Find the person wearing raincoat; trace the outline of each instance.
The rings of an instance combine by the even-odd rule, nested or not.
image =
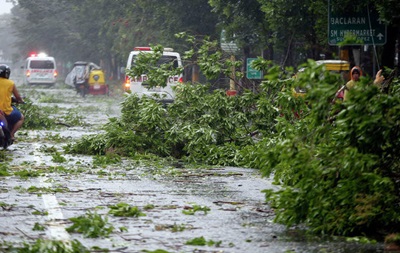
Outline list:
[[[360,79],[360,78],[362,74],[361,68],[357,66],[354,66],[351,70],[350,72],[351,80],[347,82],[345,86],[344,93],[343,101],[346,101],[348,98],[348,91],[354,87]]]
[[[362,71],[360,67],[356,66],[355,66],[350,70],[351,80],[346,83],[344,91],[343,101],[346,101],[348,98],[348,91],[354,87],[360,79],[360,78],[362,75]],[[385,79],[382,75],[382,70],[379,70],[376,75],[376,77],[374,81],[374,85],[378,86],[380,88]]]

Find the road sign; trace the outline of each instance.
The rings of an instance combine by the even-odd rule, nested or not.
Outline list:
[[[236,43],[232,41],[228,42],[226,38],[226,32],[227,31],[223,30],[221,32],[221,37],[220,42],[221,40],[220,46],[221,44],[221,49],[226,52],[232,54],[236,53],[239,49]]]
[[[362,10],[358,10],[345,12],[333,7],[331,3],[335,0],[330,0],[328,4],[328,41],[330,45],[336,45],[344,41],[349,42],[345,45],[385,45],[387,38],[386,25],[381,22],[377,12],[366,7]]]
[[[257,59],[258,58],[247,58],[247,62],[246,77],[249,79],[262,79],[262,71],[257,70],[252,67],[251,64],[253,61]]]

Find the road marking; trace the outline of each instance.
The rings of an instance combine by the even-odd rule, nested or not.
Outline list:
[[[63,225],[64,217],[56,197],[54,194],[43,194],[42,197],[46,211],[48,212],[48,219],[47,226],[48,224],[48,229],[46,233],[50,239],[56,240],[69,241],[71,240],[69,233],[65,230],[65,226]],[[48,178],[44,177],[40,177],[39,180],[42,187],[50,187],[53,185],[46,182]]]

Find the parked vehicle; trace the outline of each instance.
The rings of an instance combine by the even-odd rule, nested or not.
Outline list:
[[[348,81],[350,68],[350,63],[346,61],[342,60],[320,60],[315,62],[318,65],[324,65],[326,70],[329,71],[340,74],[343,80],[343,83],[346,83]],[[295,87],[293,88],[292,89],[292,95],[296,98],[304,98],[309,89],[309,87]],[[301,111],[297,111],[293,110],[293,111],[295,118],[301,118],[302,113],[304,112]],[[342,99],[343,93],[338,92],[333,96],[335,96],[334,100],[338,99]],[[305,70],[304,68],[298,71],[298,72],[302,72]],[[340,88],[339,86],[338,89]]]
[[[74,87],[78,93],[84,97],[88,94],[97,95],[109,95],[109,88],[105,80],[105,75],[102,69],[97,65],[91,62],[79,61],[74,63],[74,66],[70,73],[67,76],[65,82],[66,83]]]
[[[147,74],[142,74],[141,76],[137,76],[133,78],[126,76],[126,80],[124,86],[124,90],[126,91],[130,90],[133,94],[136,94],[140,97],[144,96],[142,95],[155,97],[164,103],[169,103],[173,102],[175,98],[175,94],[174,87],[178,84],[183,82],[183,74],[171,76],[167,78],[165,87],[160,86],[152,87],[151,88],[146,84],[146,80],[148,80]],[[181,58],[179,53],[173,52],[173,48],[164,48],[163,54],[158,61],[157,65],[172,63],[172,67],[175,68],[182,67],[182,63]],[[133,51],[131,51],[128,57],[126,68],[129,70],[135,64],[135,60],[139,53],[153,53],[150,47],[135,47]]]
[[[324,65],[326,70],[337,73],[341,75],[344,83],[346,83],[347,82],[349,78],[350,64],[348,61],[340,60],[320,60],[315,62],[319,65]],[[296,97],[300,97],[298,96],[304,97],[307,91],[307,88],[302,87],[297,87],[293,89],[293,95]],[[299,72],[303,71],[300,68]]]
[[[24,83],[28,85],[54,85],[56,82],[58,73],[56,67],[56,62],[54,58],[43,53],[38,54],[34,54],[27,58],[23,67],[25,72]]]

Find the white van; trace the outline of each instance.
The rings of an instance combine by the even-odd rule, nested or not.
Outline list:
[[[24,83],[30,85],[36,84],[53,85],[56,83],[57,75],[58,75],[56,67],[56,63],[54,57],[51,57],[44,54],[39,54],[37,55],[32,55],[26,59],[24,67],[25,73]]]
[[[143,75],[133,78],[126,76],[124,87],[124,91],[130,90],[133,94],[137,94],[140,98],[144,95],[157,97],[161,102],[166,103],[170,103],[174,101],[175,97],[175,93],[172,88],[178,84],[183,82],[183,78],[182,74],[174,76],[170,76],[167,81],[166,79],[167,85],[164,87],[159,86],[150,88],[146,85],[147,75],[143,73]],[[174,68],[182,67],[182,63],[181,58],[179,53],[173,52],[173,48],[164,48],[163,55],[158,62],[158,66],[159,65],[167,63],[172,63]],[[130,69],[134,64],[136,58],[140,52],[149,53],[153,53],[150,47],[135,47],[133,51],[131,51],[128,58],[127,63],[126,69]]]

